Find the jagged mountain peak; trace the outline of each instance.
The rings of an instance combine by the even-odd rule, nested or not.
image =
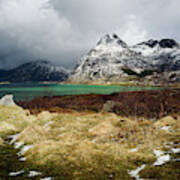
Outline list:
[[[137,46],[145,45],[152,48],[154,47],[159,43],[158,40],[150,39],[150,40],[137,44]]]
[[[178,48],[179,46],[179,44],[173,39],[161,39],[159,42],[160,47],[165,48]]]
[[[82,57],[81,60],[74,70],[72,74],[71,79],[73,81],[105,80],[110,81],[116,80],[121,81],[125,81],[135,76],[138,78],[135,80],[139,81],[138,77],[144,77],[149,76],[153,78],[153,81],[157,83],[165,81],[172,81],[172,76],[174,81],[180,81],[180,51],[179,44],[175,40],[171,39],[165,39],[157,40],[151,39],[132,46],[129,46],[123,41],[115,34],[107,34],[103,36],[95,47],[96,48],[91,49],[88,54]],[[171,77],[170,79],[167,78]]]
[[[173,39],[164,39],[158,40],[150,39],[150,40],[142,42],[136,45],[136,46],[140,46],[144,45],[149,47],[151,48],[155,48],[153,47],[159,46],[161,48],[179,48],[179,44]]]
[[[128,46],[122,39],[121,40],[117,34],[107,34],[102,37],[100,39],[97,44],[97,46],[102,45],[111,45],[120,46],[124,48],[127,48]]]

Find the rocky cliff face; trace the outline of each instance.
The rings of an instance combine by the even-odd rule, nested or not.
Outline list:
[[[42,60],[37,60],[39,61],[35,61],[23,64],[16,68],[9,70],[6,71],[2,70],[0,72],[0,81],[19,82],[25,82],[29,81],[31,82],[50,81],[63,81],[67,80],[69,76],[69,72],[65,69],[61,67],[53,65],[50,62]]]
[[[84,82],[85,81],[95,81],[99,80],[106,81],[128,81],[132,80],[137,81],[151,81],[155,83],[172,82],[180,82],[180,45],[174,40],[170,39],[154,40],[150,40],[146,42],[143,42],[133,46],[129,46],[115,34],[110,35],[108,34],[101,38],[95,47],[96,48],[91,49],[88,54],[82,57],[79,63],[76,67],[70,79],[72,81]]]

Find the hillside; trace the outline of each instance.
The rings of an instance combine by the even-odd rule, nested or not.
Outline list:
[[[102,37],[94,48],[90,50],[88,54],[82,57],[80,61],[77,65],[72,75],[69,80],[73,82],[103,81],[106,82],[128,82],[132,81],[135,82],[140,82],[148,84],[160,84],[167,83],[180,82],[180,47],[179,43],[172,39],[152,40],[146,41],[130,47],[127,43],[122,40],[115,34],[110,35],[108,34]]]
[[[69,76],[69,71],[61,67],[57,66],[54,65],[47,61],[41,60],[36,60],[38,61],[34,61],[27,63],[23,64],[13,69],[9,70],[0,70],[0,81],[17,82],[32,82],[51,81],[59,81],[59,82],[67,80]]]
[[[159,179],[176,180],[180,178],[179,162],[180,148],[179,139],[180,119],[179,112],[166,115],[164,117],[148,119],[134,116],[130,117],[120,116],[111,112],[107,112],[103,111],[99,112],[85,111],[80,112],[72,110],[65,109],[60,112],[52,113],[45,111],[35,115],[30,114],[29,110],[25,110],[15,105],[3,103],[0,107],[0,170],[0,177],[3,179],[8,179],[27,180],[25,179],[42,180],[46,179],[50,180],[59,179],[67,180],[72,179],[93,180],[91,179],[105,180],[112,179],[117,180],[121,179],[125,180],[138,179]],[[8,102],[13,98],[8,95]]]

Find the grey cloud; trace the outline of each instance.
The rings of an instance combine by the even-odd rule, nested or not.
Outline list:
[[[179,19],[180,15],[179,7],[180,5],[180,1],[176,0],[161,0],[157,1],[153,0],[151,1],[147,1],[145,5],[144,3],[144,9],[141,10],[143,11],[137,11],[136,16],[142,21],[144,29],[148,32],[149,36],[149,37],[160,38],[164,38],[166,37],[171,38],[175,38],[176,40],[180,40],[179,38],[179,34],[178,30],[180,27],[180,23]]]
[[[4,68],[12,67],[27,61],[35,59],[47,59],[57,64],[72,68],[84,53],[94,46],[100,37],[106,33],[115,32],[124,40],[131,44],[151,38],[159,38],[166,37],[179,39],[180,20],[179,22],[180,12],[178,8],[180,4],[179,0],[110,0],[0,0],[0,68],[6,67]]]
[[[104,0],[70,0],[72,1],[64,0],[51,0],[51,2],[59,14],[61,16],[65,16],[81,31],[87,33],[94,33],[98,35],[108,32],[117,31],[121,37],[128,29],[128,25],[130,22],[129,16],[133,15],[137,18],[134,19],[134,25],[138,27],[141,32],[143,30],[147,32],[147,38],[151,38],[153,37],[157,38],[166,37],[178,38],[178,30],[180,27],[180,20],[179,22],[180,13],[179,9],[180,5],[180,0],[132,0],[110,0],[112,1]]]

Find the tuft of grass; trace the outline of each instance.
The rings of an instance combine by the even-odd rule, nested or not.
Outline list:
[[[11,132],[16,132],[20,131],[24,128],[28,126],[29,124],[33,123],[36,118],[35,117],[35,116],[30,115],[29,111],[17,106],[10,106],[8,107],[4,106],[0,106],[0,134],[9,134]]]
[[[4,141],[0,136],[0,145],[3,145]]]
[[[149,179],[154,179],[171,180],[175,180],[180,179],[180,174],[179,169],[180,163],[178,162],[170,162],[166,164],[165,165],[156,167],[154,166],[146,166],[146,168],[140,173],[141,177],[143,177]]]

